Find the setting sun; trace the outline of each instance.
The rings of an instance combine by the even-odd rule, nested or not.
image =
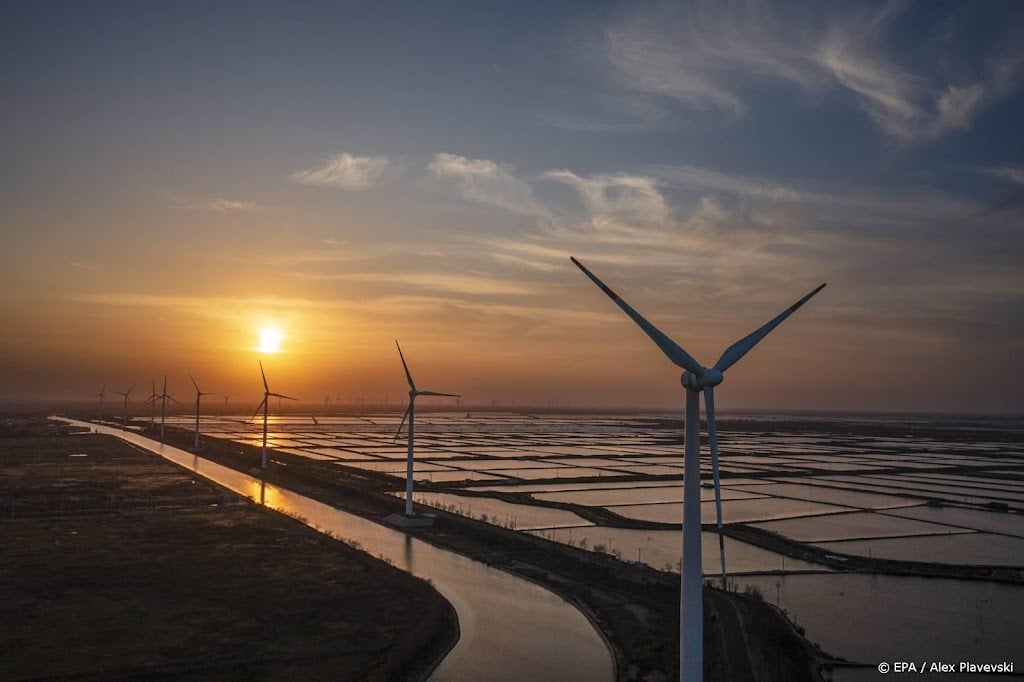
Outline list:
[[[259,332],[260,342],[258,348],[259,351],[265,353],[276,353],[280,351],[280,345],[284,335],[280,329],[275,327],[262,327]]]

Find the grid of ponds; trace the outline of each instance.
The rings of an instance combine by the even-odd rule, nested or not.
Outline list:
[[[842,422],[849,430],[834,428],[836,417],[745,415],[760,427],[732,432],[720,416],[719,432],[724,523],[742,523],[838,554],[954,564],[997,565],[1024,576],[1024,421],[933,420],[925,417],[851,417]],[[657,568],[678,571],[683,491],[682,427],[680,420],[660,415],[553,415],[430,413],[417,414],[414,472],[417,502]],[[832,653],[871,663],[895,656],[889,649],[921,617],[933,633],[946,617],[979,621],[969,629],[952,619],[943,635],[950,651],[998,656],[1003,640],[993,634],[998,623],[1020,631],[1022,609],[1002,609],[1005,602],[1023,603],[1024,586],[959,581],[849,574],[726,538],[726,562],[732,580],[757,586],[769,601],[779,600]],[[275,417],[270,420],[269,447],[283,452],[405,479],[406,433],[395,439],[400,413],[355,416]],[[262,423],[242,417],[204,417],[203,434],[255,445],[261,444]],[[599,525],[553,503],[604,510],[629,519],[671,525],[663,528],[639,529]],[[858,619],[835,617],[847,608],[859,608],[863,596],[878,593],[890,602],[872,605],[872,627],[857,628]],[[705,449],[702,459],[702,514],[705,524],[715,519],[710,460]],[[720,573],[717,535],[704,532],[704,571],[709,578]],[[924,617],[899,611],[915,600]],[[191,429],[193,417],[178,417],[169,422]],[[950,604],[947,596],[963,593],[963,604]],[[815,431],[814,424],[828,421],[832,428]],[[488,497],[497,493],[518,493],[514,498]]]
[[[1024,432],[1021,423],[986,425],[965,421],[958,427],[992,435],[992,440],[962,439],[949,442],[919,432],[930,425],[925,417],[901,422],[921,435],[870,434],[871,425],[892,426],[896,418],[851,418],[848,433],[785,428],[793,418],[776,415],[753,416],[764,429],[720,430],[723,523],[745,523],[838,553],[956,563],[1024,565],[1015,541],[1024,538],[1024,504],[1024,449],[1019,438],[1005,438],[1007,431]],[[544,502],[602,508],[627,519],[673,525],[681,523],[683,463],[680,424],[662,415],[530,415],[506,413],[424,413],[417,417],[414,473],[419,503],[458,510],[522,529],[542,530],[589,525],[574,513],[545,507]],[[267,445],[285,453],[405,478],[406,434],[396,437],[400,413],[338,416],[280,416],[271,418]],[[260,446],[262,421],[238,417],[204,417],[203,434]],[[520,493],[517,503],[458,494],[464,488],[479,492]],[[704,521],[715,519],[713,492],[705,480],[701,495]],[[189,429],[192,417],[171,417],[170,422]],[[710,479],[710,460],[704,454],[701,475]],[[816,418],[801,416],[800,424],[813,424]]]

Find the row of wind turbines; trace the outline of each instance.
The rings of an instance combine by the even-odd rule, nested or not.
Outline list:
[[[157,395],[155,380],[153,380],[151,395],[143,401],[143,405],[148,404],[152,405],[151,427],[155,422],[155,408],[157,401],[161,402],[161,437],[164,437],[166,413],[166,404],[168,400],[175,403],[180,404],[173,396],[167,393],[167,380],[165,374],[163,384],[163,391]],[[134,391],[134,384],[126,391],[114,391],[118,395],[124,396],[122,423],[127,427],[128,421],[128,406],[130,394]],[[99,399],[99,409],[98,420],[103,421],[103,405],[106,398],[105,383],[100,392],[94,395]],[[197,398],[196,403],[197,424],[196,429],[196,447],[198,447],[198,420],[199,400],[202,395],[211,395],[200,391],[196,385]],[[223,394],[226,406],[230,394]],[[195,380],[189,374],[190,379],[195,386]]]
[[[461,398],[461,395],[416,389],[412,376],[397,340],[396,345],[409,386],[409,403],[395,434],[396,441],[404,426],[408,420],[407,472],[406,491],[406,516],[414,516],[412,498],[414,446],[415,398],[421,396],[429,396]],[[294,397],[271,391],[267,379],[262,360],[258,360],[264,391],[263,399],[253,414],[252,419],[263,410],[261,462],[260,469],[264,471],[267,467],[269,408],[270,397],[294,401],[299,400]],[[152,405],[151,427],[155,425],[156,407],[157,402],[161,402],[160,437],[165,437],[166,405],[168,400],[181,405],[173,396],[167,393],[167,379],[165,374],[162,393],[157,394],[154,379],[152,394],[142,403]],[[194,447],[198,450],[200,442],[200,410],[202,397],[214,393],[202,391],[193,376],[189,374],[189,378],[195,389],[195,408]],[[115,393],[124,397],[122,423],[127,427],[128,423],[128,407],[129,397],[136,385],[132,385],[127,391]],[[97,395],[99,399],[99,418],[102,422],[103,406],[106,396],[105,383]],[[231,394],[219,394],[225,398],[225,407]]]
[[[703,670],[703,616],[700,469],[700,398],[703,393],[714,486],[717,525],[723,586],[726,576],[714,389],[724,381],[725,373],[779,325],[826,286],[821,284],[768,322],[729,346],[711,368],[701,365],[685,350],[635,310],[578,260],[571,256],[571,261],[627,315],[655,344],[672,363],[683,370],[680,380],[685,394],[684,459],[684,500],[682,536],[680,623],[680,680],[701,680]],[[409,402],[395,435],[395,441],[408,421],[405,514],[413,517],[413,489],[415,401],[419,396],[462,397],[457,394],[418,390],[397,340],[396,345],[409,387]],[[270,391],[263,365],[259,362],[265,394],[253,417],[263,410],[263,439],[261,470],[267,466],[268,412],[270,398],[297,400],[292,397]],[[177,401],[167,394],[165,376],[163,393],[156,395],[155,384],[149,400],[155,409],[156,400],[161,400],[161,437],[167,400]],[[210,394],[201,392],[194,378],[189,375],[196,390],[196,447],[199,441],[199,413],[200,397]],[[124,396],[126,425],[128,396],[134,387],[117,394]],[[99,394],[101,410],[105,394],[105,387]]]

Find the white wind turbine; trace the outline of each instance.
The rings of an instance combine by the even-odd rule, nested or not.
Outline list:
[[[161,428],[160,433],[162,439],[165,434],[166,403],[168,399],[175,403],[179,402],[167,393],[167,380],[165,374],[163,384],[163,389],[161,394],[156,397],[162,401],[161,414]]]
[[[262,361],[258,361],[265,390],[263,401],[254,413],[253,418],[257,415],[261,408],[263,409],[263,417],[261,469],[265,470],[267,466],[267,446],[268,424],[269,397],[273,396],[278,398],[280,403],[280,399],[296,400],[298,399],[277,393],[270,392],[262,365]]]
[[[200,425],[200,400],[202,395],[210,395],[210,392],[201,392],[195,380],[189,372],[189,377],[193,384],[196,390],[196,395],[195,406],[196,410],[195,429],[195,441],[194,446],[197,450],[199,447]]]
[[[429,396],[462,397],[456,394],[451,394],[417,390],[397,340],[396,344],[407,378],[409,386],[409,405],[397,430],[395,436],[395,441],[401,431],[403,426],[408,418],[407,474],[405,516],[410,517],[414,515],[412,499],[413,489],[414,436],[415,399],[419,396]]]
[[[94,396],[99,398],[99,410],[98,421],[102,421],[102,411],[103,403],[105,399],[105,384],[102,385],[101,391]]]
[[[135,385],[134,384],[125,392],[115,392],[124,397],[124,403],[123,422],[124,426],[127,426],[127,407],[130,393],[134,390]]]
[[[670,361],[684,370],[681,379],[686,395],[685,419],[683,541],[681,568],[680,640],[680,679],[690,681],[701,680],[703,673],[702,651],[703,637],[700,480],[700,433],[699,428],[700,392],[704,392],[709,442],[712,456],[723,576],[724,581],[724,546],[721,534],[721,504],[718,471],[717,435],[715,426],[714,387],[723,382],[725,371],[737,362],[776,327],[824,287],[823,283],[769,322],[728,347],[712,368],[705,368],[683,349],[638,313],[572,256],[571,261],[624,311],[655,343]]]

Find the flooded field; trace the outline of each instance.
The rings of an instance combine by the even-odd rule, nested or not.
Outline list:
[[[960,660],[971,661],[1020,659],[1019,648],[1021,593],[1024,588],[986,582],[847,574],[745,577],[739,582],[757,586],[766,600],[785,608],[793,620],[805,628],[810,638],[832,654],[873,665],[881,661]],[[873,669],[867,679],[880,678]]]
[[[1024,579],[1024,420],[744,415],[719,422],[723,516],[727,526],[751,527],[843,557],[861,557],[957,565],[1005,566],[1006,576]],[[549,415],[434,413],[417,414],[415,477],[418,503],[669,571],[678,571],[681,540],[678,527],[682,519],[682,423],[664,415]],[[756,584],[768,601],[779,600],[827,651],[866,663],[924,651],[1010,656],[1009,635],[1024,626],[1024,586],[1013,584],[857,574],[790,557],[727,537],[725,565],[734,582]],[[279,417],[271,419],[270,445],[285,452],[405,479],[405,436],[395,440],[400,414],[349,416]],[[203,432],[249,444],[259,441],[259,425],[245,418],[204,419]],[[705,525],[716,520],[710,461],[705,450],[702,460],[702,515]],[[707,578],[720,574],[717,535],[705,531],[703,564]],[[516,503],[484,495],[517,492]],[[190,429],[191,418],[177,418],[176,424]]]

